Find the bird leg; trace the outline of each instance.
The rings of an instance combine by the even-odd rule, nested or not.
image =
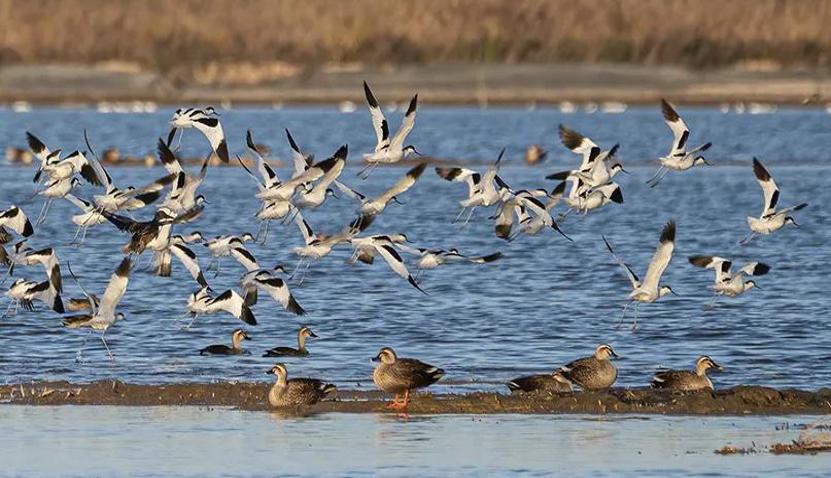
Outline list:
[[[265,246],[268,235],[268,231],[270,219],[269,221],[268,219],[261,223],[260,231],[258,231],[257,238],[256,242],[260,243],[260,244]],[[262,240],[259,239],[262,231]]]
[[[313,261],[312,262],[311,260],[307,262],[306,266],[303,271],[302,275],[299,282],[298,281],[298,285],[302,285],[305,279],[307,272],[308,272]]]
[[[221,257],[217,257],[215,261],[215,271],[214,278],[215,278],[219,275],[220,271]]]
[[[107,343],[105,339],[106,330],[104,330],[101,335],[100,338],[106,350],[111,361],[114,361],[114,357],[109,348]]]
[[[475,206],[471,208],[469,213],[465,221],[462,223],[461,228],[462,228],[466,227],[471,220],[474,214],[476,207],[477,206]]]
[[[750,234],[739,242],[739,245],[745,245],[749,243],[756,235],[756,232],[751,232]]]
[[[452,224],[458,223],[463,214],[467,211],[467,207],[463,207],[457,216],[452,222]]]
[[[288,277],[289,279],[293,279],[294,277],[301,267],[306,259],[304,258],[306,257],[301,257],[301,258],[298,262],[294,270]]]
[[[196,313],[192,313],[193,312],[190,313],[192,317],[189,323],[183,327],[181,328],[185,330],[190,329],[190,328],[198,317],[198,314]]]
[[[661,165],[654,175],[649,179],[645,182],[648,184],[656,180],[660,174],[666,170],[666,166]]]
[[[378,163],[379,162],[372,162],[361,170],[362,171],[359,171],[358,175],[362,180],[366,180],[369,176],[372,171],[377,167]]]
[[[625,305],[619,318],[619,320],[615,327],[615,329],[619,329],[621,326],[625,317],[625,314],[629,306],[630,306],[632,302],[630,299]]]
[[[632,332],[636,332],[638,322],[639,314],[640,303],[638,303],[635,308],[635,314],[633,323],[632,328]]]
[[[35,227],[41,224],[45,221],[51,201],[51,198],[48,198],[45,202],[39,214],[35,223]]]
[[[86,334],[83,341],[82,342],[81,346],[76,353],[76,362],[81,362],[82,357],[82,353],[86,345],[88,339],[91,335],[93,331],[90,329],[88,333],[89,334]]]
[[[715,304],[719,296],[718,294],[714,294],[712,299],[710,303],[706,306],[705,305],[705,310],[710,310],[714,308],[715,306]]]
[[[17,300],[15,299],[10,300],[10,301],[6,311],[0,318],[4,319],[15,314],[11,314],[12,308],[16,306]],[[16,314],[16,309],[15,312]]]
[[[392,401],[388,403],[387,408],[396,409],[401,405],[398,404],[400,404],[399,400],[400,394],[396,393],[394,396]]]

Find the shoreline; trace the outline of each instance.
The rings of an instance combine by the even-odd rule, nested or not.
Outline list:
[[[831,101],[831,76],[824,70],[801,69],[760,70],[731,68],[712,70],[694,70],[673,66],[651,66],[607,63],[603,64],[563,63],[545,64],[436,63],[390,67],[358,67],[351,69],[317,69],[300,75],[276,78],[249,85],[207,85],[173,82],[158,72],[141,70],[126,72],[93,65],[65,64],[8,65],[0,67],[0,103],[24,102],[39,105],[147,101],[163,104],[209,103],[214,104],[230,103],[279,106],[288,105],[351,103],[352,108],[365,104],[360,82],[367,80],[384,104],[406,102],[417,91],[422,103],[440,105],[548,105],[569,102],[579,109],[588,102],[604,109],[604,103],[632,105],[655,104],[664,96],[679,104],[717,105],[724,103],[769,103],[785,105],[824,105]]]
[[[445,414],[599,414],[718,415],[769,415],[792,414],[817,415],[831,414],[831,389],[825,388],[815,391],[783,389],[779,390],[767,387],[742,385],[714,392],[676,393],[645,388],[634,389],[616,388],[603,392],[577,392],[570,394],[514,394],[487,392],[474,392],[463,394],[433,394],[426,392],[416,394],[407,412],[420,415]],[[248,411],[268,411],[267,394],[272,383],[178,383],[151,385],[128,384],[117,380],[106,380],[83,384],[75,384],[67,382],[38,382],[0,386],[0,403],[7,405],[211,406],[231,407]],[[389,397],[379,391],[360,391],[347,389],[311,408],[315,412],[360,413],[390,412],[385,407]]]

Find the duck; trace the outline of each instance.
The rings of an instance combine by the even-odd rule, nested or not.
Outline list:
[[[276,363],[266,374],[273,374],[277,376],[277,381],[271,388],[268,394],[268,401],[271,406],[277,408],[295,407],[313,405],[337,390],[336,386],[318,379],[308,378],[300,378],[288,379],[287,369],[283,363]]]
[[[507,386],[512,393],[526,392],[569,393],[573,391],[571,382],[564,376],[562,371],[558,370],[554,370],[551,374],[541,374],[519,377],[512,380],[506,383]]]
[[[309,352],[306,347],[305,344],[307,338],[319,338],[308,326],[302,326],[298,332],[298,348],[286,347],[275,347],[266,351],[263,355],[263,357],[272,357],[287,356],[304,357],[309,355]]]
[[[406,410],[410,400],[410,391],[415,389],[428,387],[442,378],[445,373],[443,369],[434,366],[411,358],[398,358],[395,351],[389,347],[384,347],[371,361],[380,362],[373,372],[373,382],[384,392],[394,394],[394,399],[387,407],[399,410]],[[399,402],[399,397],[403,394],[403,398]]]
[[[619,357],[609,344],[601,344],[596,347],[595,352],[593,356],[581,358],[567,364],[559,369],[563,376],[569,381],[578,385],[584,390],[605,390],[611,387],[617,379],[617,370],[611,362],[611,358],[615,358]]]
[[[215,344],[204,348],[199,351],[200,355],[234,355],[247,354],[249,352],[241,347],[242,340],[251,340],[250,336],[242,329],[235,329],[231,335],[232,347],[222,344]]]
[[[714,369],[720,372],[723,368],[707,355],[701,356],[697,359],[694,371],[682,370],[672,370],[660,371],[655,374],[650,386],[654,388],[666,389],[676,391],[688,391],[713,390],[713,385],[707,374],[707,370]]]

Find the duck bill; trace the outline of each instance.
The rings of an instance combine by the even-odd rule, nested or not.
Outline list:
[[[380,354],[370,358],[371,362],[380,362],[381,360]]]
[[[313,332],[310,332],[309,337],[314,338],[319,338],[319,336]]]

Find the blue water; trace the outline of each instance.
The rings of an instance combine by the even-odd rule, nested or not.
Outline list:
[[[742,417],[601,417],[526,415],[480,416],[433,416],[401,420],[390,416],[361,414],[332,414],[300,418],[282,417],[274,414],[188,407],[35,407],[9,406],[0,408],[0,421],[4,426],[0,439],[1,476],[338,476],[547,476],[561,473],[570,476],[775,476],[826,476],[831,460],[829,454],[812,456],[777,456],[766,453],[767,447],[775,443],[791,443],[802,431],[793,427],[813,423],[816,417]],[[760,454],[721,456],[713,452],[727,445],[760,450]]]
[[[508,147],[502,177],[515,187],[553,187],[544,175],[576,165],[579,159],[559,145],[555,128],[561,121],[592,136],[601,145],[621,144],[620,159],[633,174],[619,177],[626,201],[583,218],[570,217],[562,226],[575,243],[550,232],[508,243],[494,237],[490,211],[480,210],[465,230],[450,224],[467,189],[462,185],[447,183],[428,170],[416,186],[401,198],[405,205],[389,207],[368,233],[405,232],[415,245],[479,254],[503,251],[505,258],[488,266],[454,265],[430,271],[425,277],[426,297],[392,274],[383,263],[348,267],[349,249],[343,247],[315,265],[294,296],[310,313],[301,318],[287,314],[274,302],[262,299],[254,311],[261,325],[249,328],[251,356],[202,358],[196,351],[209,344],[228,342],[231,331],[242,324],[228,315],[202,316],[191,330],[180,330],[173,320],[183,314],[187,296],[198,287],[177,264],[172,279],[135,272],[120,307],[128,316],[106,334],[117,360],[110,362],[99,342],[90,340],[80,362],[75,360],[85,332],[62,329],[59,317],[47,311],[25,312],[0,321],[0,382],[63,379],[78,381],[113,378],[146,383],[223,380],[262,380],[272,361],[258,355],[276,345],[294,345],[297,328],[308,323],[321,338],[310,342],[310,357],[288,360],[290,374],[318,376],[347,388],[371,388],[371,357],[384,345],[442,367],[448,374],[435,390],[501,389],[504,380],[530,372],[543,372],[591,352],[597,343],[608,342],[620,353],[618,386],[646,386],[656,366],[691,367],[697,355],[709,354],[727,369],[712,379],[718,388],[744,383],[816,389],[831,383],[828,280],[831,269],[829,189],[831,182],[831,116],[816,110],[781,110],[775,115],[722,115],[714,109],[682,108],[693,131],[691,143],[714,142],[708,157],[716,166],[668,176],[656,190],[644,185],[672,139],[656,108],[634,108],[621,115],[566,115],[554,110],[436,108],[422,107],[410,141],[428,155],[465,161],[492,161],[501,147]],[[365,183],[356,178],[359,154],[370,150],[374,139],[366,111],[343,115],[330,107],[273,110],[237,109],[221,113],[232,153],[242,151],[246,127],[279,158],[289,156],[282,130],[288,126],[302,146],[322,158],[348,142],[351,165],[342,176],[345,183],[370,194],[383,190],[404,173],[399,167],[376,171]],[[154,149],[156,138],[166,134],[169,108],[154,114],[108,115],[89,110],[39,109],[25,115],[0,110],[0,143],[23,146],[27,129],[64,151],[83,147],[82,129],[87,127],[98,150],[117,145],[123,154],[141,155]],[[58,246],[61,262],[70,263],[88,290],[101,293],[128,237],[106,224],[91,230],[82,249],[68,246],[75,229],[68,220],[75,207],[58,202],[30,242],[33,247]],[[677,253],[663,279],[681,295],[643,306],[639,331],[615,328],[629,284],[607,252],[600,237],[604,233],[636,271],[643,274],[663,224],[672,217],[678,221]],[[197,230],[209,235],[256,231],[254,185],[240,168],[211,168],[202,190],[211,202],[201,220],[174,232]],[[802,228],[789,228],[740,248],[737,243],[747,232],[745,217],[759,215],[762,198],[749,164],[754,155],[765,161],[782,190],[780,204],[812,203],[797,215]],[[688,265],[686,255],[719,254],[741,261],[759,259],[772,265],[771,273],[757,280],[761,288],[734,299],[722,299],[709,311],[711,273]],[[0,169],[0,207],[17,202],[34,218],[41,208],[40,199],[27,202],[33,191],[31,168],[3,165]],[[273,226],[267,246],[248,245],[263,265],[296,263],[290,248],[303,242],[295,226]],[[354,216],[355,203],[342,198],[306,215],[315,231],[335,232]],[[163,168],[109,168],[118,185],[140,184],[162,176]],[[235,286],[244,269],[226,258],[220,277],[207,277],[216,291]],[[521,160],[526,146],[536,142],[552,152],[543,166],[529,167]],[[184,139],[185,155],[204,155],[208,144],[193,130]],[[19,269],[16,275],[40,280],[41,268]],[[80,296],[80,290],[66,277],[67,296]],[[96,191],[86,184],[79,194],[89,196]],[[135,215],[148,218],[150,209]]]

